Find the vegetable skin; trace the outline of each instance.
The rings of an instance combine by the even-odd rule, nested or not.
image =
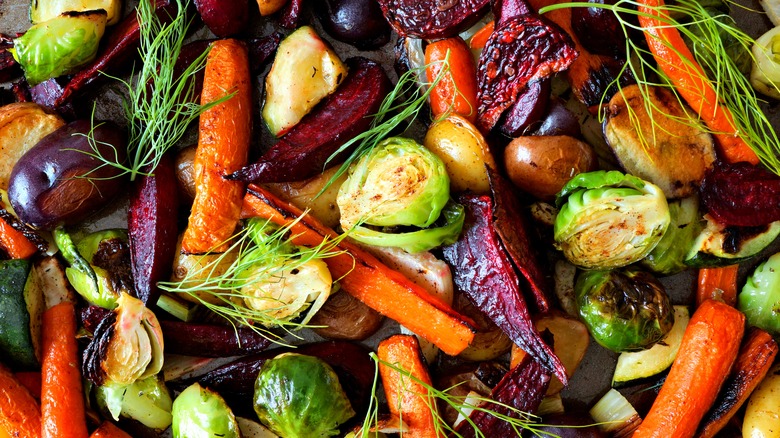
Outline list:
[[[466,118],[469,122],[474,123],[477,117],[477,93],[478,89],[476,67],[472,53],[468,46],[460,37],[452,37],[430,43],[426,46],[425,53],[426,75],[429,83],[433,83],[439,75],[444,66],[444,60],[446,59],[449,70],[434,87],[430,95],[430,104],[434,121],[445,114],[453,113],[458,114]]]
[[[14,376],[6,367],[0,364],[0,434],[4,430],[9,437],[28,438],[36,438],[41,436],[41,414],[38,404],[28,391]]]
[[[696,294],[696,299],[697,305],[701,305],[705,301],[709,299],[715,299],[720,300],[731,306],[735,306],[737,299],[737,277],[739,264],[716,268],[704,268],[699,270]]]

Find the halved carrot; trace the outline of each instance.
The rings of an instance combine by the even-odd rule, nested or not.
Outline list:
[[[384,364],[379,363],[379,370],[386,397],[387,402],[391,415],[399,418],[409,428],[402,436],[414,438],[438,438],[432,411],[436,410],[436,402],[430,395],[428,389],[418,382],[433,386],[426,366],[423,360],[418,341],[414,336],[402,335],[395,335],[379,343],[377,350],[377,355],[379,359],[409,373],[416,381]]]
[[[489,38],[493,31],[495,26],[495,22],[491,21],[484,26],[480,29],[473,35],[469,41],[469,45],[471,49],[480,49],[484,48]]]
[[[342,239],[337,248],[344,253],[324,259],[334,278],[338,278],[343,289],[370,307],[386,316],[395,320],[413,332],[432,342],[449,355],[457,355],[465,349],[474,337],[474,322],[456,312],[439,298],[429,294],[422,288],[409,280],[401,274],[387,267],[369,253],[352,243]],[[256,185],[251,185],[244,199],[243,217],[262,217],[282,226],[288,226],[301,217],[291,228],[292,242],[297,245],[314,246],[322,243],[324,239],[332,239],[338,236],[336,232],[323,225],[311,215],[304,215],[300,209],[278,198],[266,190]]]
[[[663,0],[639,0],[639,22],[644,31],[649,48],[662,71],[668,76],[679,93],[710,129],[717,141],[722,158],[729,162],[747,161],[755,165],[759,162],[758,157],[744,140],[738,136],[733,115],[728,108],[720,104],[717,93],[708,80],[704,71],[691,53],[677,28],[668,24],[669,16],[665,9]]]
[[[478,90],[476,65],[471,50],[461,38],[457,36],[436,41],[427,45],[425,52],[426,74],[429,82],[435,81],[444,66],[443,61],[447,58],[449,66],[449,72],[443,75],[430,93],[430,104],[434,119],[451,112],[456,113],[475,123],[477,115],[477,96]]]
[[[63,301],[46,310],[42,318],[42,348],[43,352],[42,369],[41,417],[43,438],[88,438],[86,423],[84,399],[76,338],[76,323],[75,308],[73,302]]]
[[[0,364],[0,433],[5,432],[9,437],[28,438],[41,436],[41,416],[38,404],[30,393],[16,378],[12,372]]]
[[[90,438],[131,438],[129,434],[120,429],[109,421],[104,421],[90,436]]]
[[[699,305],[708,299],[714,299],[722,301],[729,305],[735,306],[737,297],[737,277],[739,265],[731,265],[726,267],[714,268],[703,268],[699,270],[698,276],[697,295],[696,293],[697,305]]]
[[[207,110],[200,116],[199,137],[194,163],[194,176],[196,193],[188,223],[182,242],[182,252],[199,254],[209,251],[223,251],[227,249],[227,242],[234,233],[240,215],[244,186],[241,181],[228,181],[222,177],[241,169],[247,162],[251,131],[252,93],[247,47],[242,43],[232,39],[218,40],[213,43],[206,62],[201,104],[213,102],[235,92],[231,98]]]
[[[19,383],[27,389],[34,398],[40,399],[41,394],[41,390],[42,378],[40,372],[16,372],[15,376]]]
[[[37,247],[21,232],[17,230],[10,224],[0,217],[0,246],[12,259],[25,259],[30,257],[37,252]]]
[[[719,301],[707,300],[693,314],[684,334],[678,353],[665,382],[645,419],[632,437],[637,438],[655,437],[659,438],[678,437],[693,437],[698,425],[713,403],[737,356],[744,330],[745,318],[741,312]]]

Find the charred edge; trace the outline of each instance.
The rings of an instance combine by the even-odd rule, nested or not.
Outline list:
[[[102,362],[108,351],[109,345],[115,331],[116,313],[112,312],[100,322],[95,330],[93,338],[85,350],[83,355],[82,368],[82,374],[91,382],[99,386],[104,383],[106,375],[105,371],[102,367]]]
[[[134,291],[134,285],[131,267],[129,245],[121,239],[107,239],[99,242],[97,250],[93,256],[92,263],[95,266],[106,270],[108,274],[108,278],[114,290],[123,290]]]
[[[48,248],[47,241],[31,228],[26,225],[4,208],[0,208],[0,220],[3,220],[11,226],[12,228],[21,233],[34,245],[35,245],[39,252],[45,252]]]
[[[286,219],[297,219],[297,216],[290,212],[282,206],[281,206],[272,199],[268,197],[263,193],[253,189],[251,187],[247,189],[247,193],[251,194],[274,209]]]
[[[600,104],[603,101],[608,102],[617,92],[621,87],[634,82],[633,78],[628,71],[618,78],[618,74],[620,74],[625,61],[601,56],[600,57],[603,61],[599,68],[595,70],[591,70],[587,79],[578,90],[583,103],[589,107]]]

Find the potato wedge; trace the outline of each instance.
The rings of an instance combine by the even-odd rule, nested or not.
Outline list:
[[[611,99],[608,106],[604,129],[605,138],[622,166],[627,172],[658,185],[668,199],[685,197],[695,193],[707,169],[711,168],[716,158],[712,136],[701,126],[690,109],[682,106],[676,97],[666,89],[658,87],[647,87],[648,106],[639,86],[633,85],[624,88]],[[652,108],[648,113],[647,106]]]
[[[14,103],[0,107],[0,158],[0,189],[7,190],[12,169],[15,164],[24,154],[44,137],[65,124],[62,118],[57,115],[50,114],[42,107],[34,103],[27,102],[23,103]]]
[[[742,433],[744,437],[776,438],[780,437],[780,364],[773,367],[752,394],[748,402],[743,423]]]

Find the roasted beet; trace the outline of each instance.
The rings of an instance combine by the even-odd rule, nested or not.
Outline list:
[[[249,51],[250,65],[250,69],[252,73],[257,74],[260,72],[268,60],[272,60],[280,43],[283,36],[280,32],[274,32],[267,36],[260,38],[254,38],[247,41],[247,46]]]
[[[322,172],[329,157],[344,143],[368,128],[382,101],[390,89],[390,83],[381,65],[363,58],[355,58],[349,62],[351,72],[336,91],[317,106],[287,133],[267,152],[257,162],[229,175],[227,179],[237,179],[250,182],[276,182],[297,181],[309,178]],[[342,162],[351,151],[346,151],[337,158],[328,163],[334,165]]]
[[[705,176],[700,189],[703,203],[712,217],[721,225],[753,227],[765,225],[780,219],[780,177],[762,168],[746,162],[730,163],[721,162],[716,164]]]
[[[282,26],[288,29],[294,29],[300,26],[300,22],[303,5],[303,0],[288,0],[287,4],[281,12],[280,23]]]
[[[390,27],[382,15],[382,11],[375,0],[320,0],[315,3],[315,9],[320,21],[327,32],[337,40],[348,43],[365,50],[374,49],[380,47],[389,41],[390,35]]]
[[[551,80],[548,78],[529,82],[527,87],[521,92],[514,103],[503,115],[498,127],[499,131],[503,134],[510,137],[517,137],[525,134],[527,131],[532,130],[539,126],[544,115],[547,109],[551,88]]]
[[[530,16],[517,16],[508,20],[492,33],[479,59],[478,126],[486,133],[492,129],[506,109],[513,105],[530,81],[543,79],[567,68],[577,55],[570,37],[541,17]]]
[[[559,136],[563,135],[577,138],[581,138],[581,127],[578,119],[564,104],[559,98],[554,98],[549,101],[547,112],[542,119],[538,128],[531,133],[531,135],[544,136]]]
[[[249,0],[194,0],[197,10],[206,26],[217,36],[223,38],[242,32],[247,26],[249,19]]]
[[[527,15],[533,13],[531,6],[524,0],[494,0],[492,3],[492,7],[493,13],[496,18],[495,22],[498,27],[500,27],[507,21],[515,17],[522,15]]]
[[[271,345],[270,341],[251,328],[245,327],[236,328],[229,326],[160,320],[166,347],[166,352],[183,355],[207,357],[226,357],[253,354],[265,350]]]
[[[612,56],[625,55],[625,43],[626,37],[622,25],[613,11],[603,7],[573,7],[571,11],[571,26],[578,40],[590,53]],[[616,0],[588,0],[588,3],[599,5],[614,5]]]
[[[479,17],[482,10],[488,6],[490,0],[378,0],[379,4],[386,19],[400,36],[412,36],[426,39],[443,38],[456,35],[476,21]]]

